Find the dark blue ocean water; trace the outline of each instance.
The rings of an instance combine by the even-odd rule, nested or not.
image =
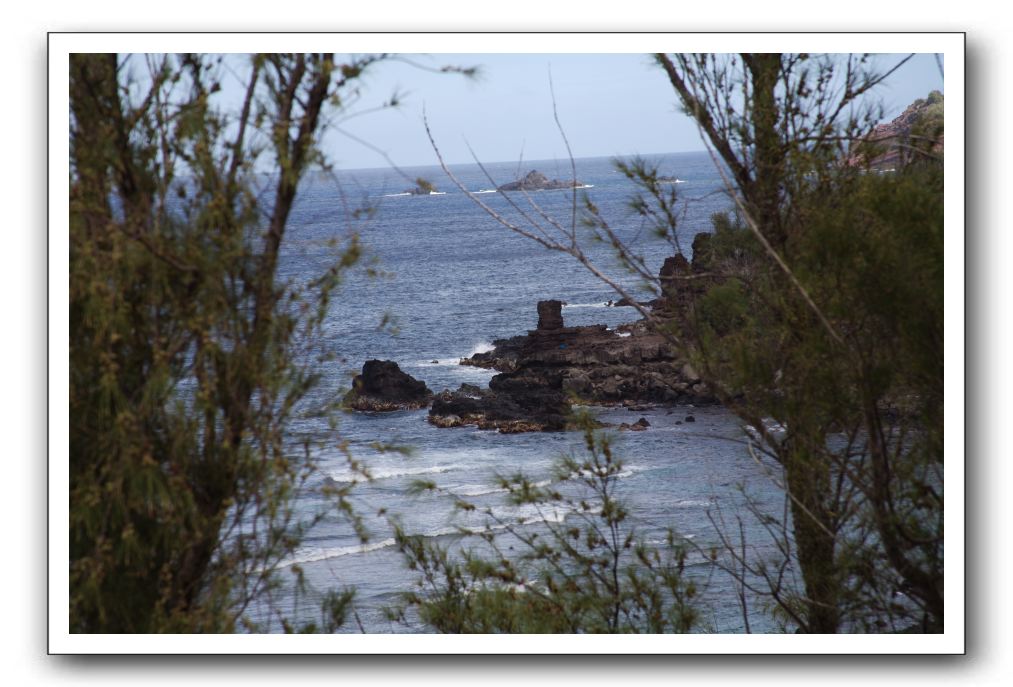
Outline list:
[[[303,189],[290,222],[281,275],[301,283],[325,270],[333,260],[332,240],[341,245],[354,230],[365,248],[365,258],[348,273],[328,314],[320,347],[334,350],[338,358],[320,367],[323,381],[315,393],[318,400],[340,396],[367,358],[391,359],[436,392],[465,382],[484,385],[495,372],[457,365],[458,359],[487,348],[494,339],[521,334],[536,326],[536,301],[555,297],[567,303],[562,313],[568,326],[601,323],[613,326],[636,318],[634,309],[604,307],[616,294],[567,255],[552,252],[498,224],[457,189],[438,167],[347,171],[313,178]],[[332,518],[315,527],[295,558],[316,588],[356,587],[358,616],[368,632],[426,631],[424,627],[390,623],[382,613],[415,579],[393,544],[386,518],[374,515],[381,509],[399,516],[408,531],[444,540],[457,524],[481,527],[482,518],[456,516],[446,495],[407,496],[407,488],[414,478],[434,479],[446,493],[464,496],[506,518],[521,515],[535,523],[565,515],[512,508],[492,485],[494,475],[523,471],[536,480],[548,479],[553,462],[564,452],[580,452],[584,440],[578,432],[504,435],[472,428],[438,429],[425,422],[426,410],[412,412],[343,414],[339,430],[354,456],[368,467],[374,480],[357,484],[354,497],[373,535],[364,546],[347,523]],[[631,520],[648,540],[662,542],[665,527],[672,527],[704,550],[720,542],[713,521],[721,521],[738,536],[737,514],[744,516],[748,541],[762,555],[772,543],[743,508],[742,489],[775,515],[781,512],[783,495],[743,448],[743,430],[734,416],[722,409],[681,407],[631,413],[623,409],[591,409],[604,421],[617,423],[645,416],[652,425],[649,431],[617,435],[616,445],[627,466],[620,481],[620,495],[631,509]],[[589,188],[582,189],[624,241],[643,254],[653,273],[672,250],[628,208],[634,188],[606,158],[576,159],[576,177]],[[696,232],[709,230],[711,214],[730,207],[709,157],[704,152],[655,156],[661,174],[678,176],[677,192],[686,202],[679,238],[687,248]],[[705,553],[695,552],[689,572],[707,584],[702,604],[705,631],[742,632],[742,613],[730,582],[705,563]],[[487,190],[536,168],[551,178],[570,178],[569,161],[488,164],[491,182],[475,164],[451,168],[469,191]],[[531,193],[539,208],[525,207],[530,216],[548,215],[569,226],[573,196],[568,190]],[[634,276],[623,272],[607,246],[586,240],[586,251],[602,269],[642,296],[649,294]],[[343,485],[356,478],[337,444],[317,455],[324,478]],[[524,221],[499,193],[484,193],[478,197],[519,225]],[[398,196],[420,176],[436,184],[445,195]],[[412,447],[412,454],[381,453],[369,445],[379,440]],[[754,631],[770,628],[769,620],[754,606],[750,622]],[[318,503],[308,495],[298,505],[309,513]],[[697,422],[675,424],[693,413]]]

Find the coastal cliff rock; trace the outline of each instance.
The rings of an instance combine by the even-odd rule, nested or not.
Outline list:
[[[583,186],[581,182],[573,180],[561,181],[563,180],[550,180],[543,173],[533,170],[521,179],[501,185],[497,190],[502,191],[527,191],[550,190],[566,189]]]
[[[352,389],[345,395],[343,402],[346,407],[362,411],[386,411],[418,409],[428,406],[433,397],[432,391],[422,382],[401,371],[394,361],[369,360],[364,363],[361,374],[353,378]]]
[[[877,125],[865,139],[855,145],[848,159],[849,166],[867,164],[870,169],[885,171],[899,168],[917,158],[920,152],[941,153],[944,147],[943,120],[943,94],[933,90],[926,99],[918,99],[890,122]]]

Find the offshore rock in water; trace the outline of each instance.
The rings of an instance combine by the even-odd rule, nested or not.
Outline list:
[[[526,191],[549,190],[566,189],[584,186],[581,182],[573,180],[564,181],[558,180],[550,180],[542,173],[532,169],[524,178],[498,186],[498,191]]]
[[[547,377],[522,371],[494,376],[488,390],[464,383],[457,391],[446,390],[435,396],[428,418],[429,422],[438,427],[450,427],[474,425],[482,429],[496,429],[502,433],[511,433],[535,431],[553,431],[565,429],[570,408],[568,400],[562,390],[561,379],[556,375]]]
[[[494,342],[494,349],[462,360],[460,364],[495,369],[502,373],[490,379],[488,391],[466,384],[457,391],[445,391],[436,397],[428,421],[438,426],[477,425],[482,428],[495,428],[502,432],[566,429],[571,402],[610,405],[621,404],[643,410],[643,404],[710,404],[718,401],[690,364],[679,356],[665,336],[648,328],[644,321],[619,327],[616,332],[603,325],[566,327],[562,318],[560,300],[538,301],[538,327],[524,335]],[[650,426],[644,417],[637,422],[619,426],[623,430],[642,431]]]
[[[346,407],[362,411],[384,411],[411,410],[427,407],[433,399],[433,392],[421,381],[413,378],[399,369],[398,365],[392,361],[369,360],[364,363],[361,374],[353,379],[352,389],[345,395],[343,402]]]
[[[700,380],[695,370],[681,358],[662,334],[649,330],[643,322],[619,327],[619,331],[613,331],[602,325],[567,327],[554,318],[553,301],[542,301],[538,305],[540,327],[521,336],[495,341],[493,350],[462,360],[461,364],[494,369],[508,373],[524,373],[527,378],[553,376],[560,378],[563,393],[588,403],[599,404],[688,403],[705,404],[717,402],[712,393]]]
[[[632,424],[622,423],[619,425],[618,429],[622,431],[643,431],[652,425],[642,416],[638,421]]]

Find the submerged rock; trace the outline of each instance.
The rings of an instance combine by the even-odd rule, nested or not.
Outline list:
[[[361,374],[353,378],[352,389],[344,396],[343,403],[347,408],[364,411],[387,411],[416,409],[428,406],[433,397],[432,391],[422,382],[401,371],[394,361],[369,360],[364,363]]]
[[[641,417],[638,421],[632,424],[621,423],[618,428],[619,430],[638,431],[643,431],[652,425],[643,417]]]

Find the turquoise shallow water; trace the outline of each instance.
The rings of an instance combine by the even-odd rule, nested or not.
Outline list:
[[[484,385],[495,372],[457,365],[457,360],[488,347],[494,339],[516,335],[536,326],[535,302],[552,297],[568,303],[562,312],[567,325],[602,323],[613,326],[636,318],[633,309],[604,307],[616,294],[566,255],[551,252],[497,224],[453,186],[438,167],[404,169],[407,178],[426,177],[446,194],[429,196],[398,195],[412,184],[393,170],[366,170],[310,180],[289,223],[288,247],[280,268],[283,277],[302,283],[327,267],[332,253],[326,243],[357,230],[367,254],[363,262],[348,275],[330,309],[318,349],[332,349],[338,357],[318,369],[323,379],[312,400],[325,400],[341,393],[367,358],[391,359],[436,392],[465,382]],[[523,516],[533,524],[564,518],[566,514],[511,507],[491,483],[495,475],[523,471],[537,481],[548,479],[553,462],[563,452],[580,451],[584,441],[578,432],[504,435],[472,428],[438,429],[425,422],[426,411],[342,414],[340,432],[373,475],[373,481],[355,485],[355,499],[373,535],[363,546],[347,523],[328,519],[315,528],[295,557],[311,583],[320,588],[350,585],[357,589],[357,612],[366,632],[426,631],[424,627],[389,623],[382,613],[414,580],[393,544],[385,518],[372,516],[381,508],[400,517],[409,531],[448,541],[455,525],[484,526],[480,519],[455,517],[448,496],[407,496],[412,479],[432,479],[448,494],[465,497],[503,517]],[[705,549],[718,541],[714,521],[732,522],[742,510],[741,487],[775,514],[780,512],[782,495],[745,451],[737,419],[723,409],[681,407],[631,413],[623,409],[591,409],[601,420],[617,423],[645,416],[652,425],[649,431],[617,435],[617,448],[626,465],[618,492],[630,507],[633,521],[647,540],[661,542],[669,526]],[[589,187],[581,190],[597,205],[623,239],[640,251],[655,272],[672,249],[648,230],[627,206],[633,188],[606,158],[577,159],[577,178]],[[660,173],[683,179],[676,189],[687,201],[679,235],[687,248],[696,232],[709,229],[709,215],[730,206],[706,153],[659,155]],[[708,583],[704,599],[706,629],[724,632],[742,631],[744,620],[732,588],[695,553],[689,573]],[[567,178],[570,164],[544,161],[488,165],[496,184],[538,169],[552,178]],[[337,447],[320,452],[321,473],[314,478],[344,485],[355,478]],[[569,223],[572,197],[567,190],[530,194],[545,213]],[[634,277],[622,272],[606,246],[587,242],[588,252],[602,267],[640,295],[647,296]],[[495,187],[475,165],[453,168],[470,191]],[[376,440],[412,446],[411,456],[378,452],[369,445]],[[481,194],[490,206],[520,221],[499,193]],[[747,536],[761,554],[770,543],[755,524],[748,524]],[[754,610],[751,628],[763,631],[770,622]],[[357,207],[374,206],[361,222],[351,219]],[[317,503],[308,495],[297,506],[310,513]],[[325,431],[308,423],[299,430]],[[697,422],[681,422],[692,413]]]

